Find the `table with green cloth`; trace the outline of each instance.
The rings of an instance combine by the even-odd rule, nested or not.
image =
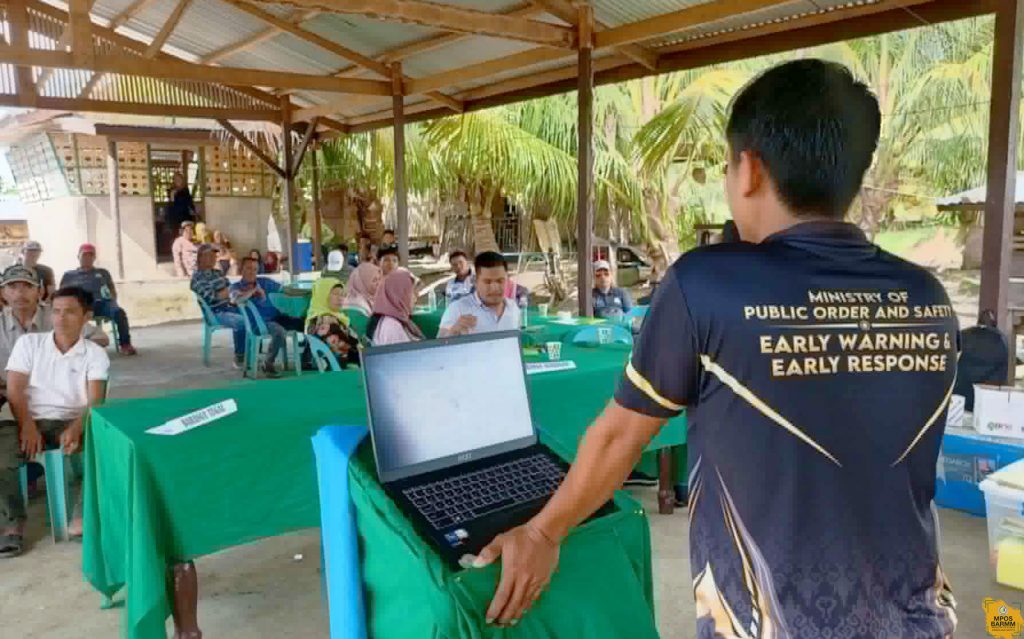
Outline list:
[[[164,623],[171,610],[167,584],[168,567],[239,544],[319,525],[319,507],[310,437],[324,424],[365,424],[366,410],[359,371],[348,371],[281,380],[250,382],[221,388],[192,391],[157,398],[115,401],[94,410],[85,450],[83,571],[89,583],[108,597],[125,588],[123,636],[133,639],[164,638]],[[546,444],[570,457],[584,431],[610,397],[627,353],[612,346],[587,349],[565,346],[562,357],[577,362],[578,370],[532,375],[529,382],[533,412]],[[602,584],[630,559],[634,578],[649,581],[649,572],[635,568],[649,562],[650,551],[645,519],[633,517],[635,523],[596,535],[597,558],[605,555],[609,544],[620,544],[629,551],[618,554],[620,567],[601,566]],[[456,576],[440,574],[437,561],[423,559],[421,572],[401,583],[432,583],[437,588],[461,588],[462,594],[448,599],[478,602],[486,599],[495,582],[477,577],[455,581]],[[395,519],[372,488],[374,475],[369,469],[354,467],[365,494],[352,497],[359,508],[358,529],[362,536]],[[145,432],[170,420],[228,399],[235,400],[238,412],[177,436],[160,436]],[[488,637],[493,632],[477,623],[478,609],[470,617],[462,608],[459,614],[431,609],[430,615],[447,620],[444,632],[417,631],[421,637]],[[394,580],[388,558],[367,557],[363,570],[368,580]],[[685,418],[673,421],[659,437],[674,445],[685,441]],[[393,607],[392,618],[374,618],[381,627],[405,623]],[[403,553],[423,553],[402,541]],[[534,632],[522,636],[541,636],[542,626],[533,626]],[[377,614],[370,600],[369,614]]]
[[[574,318],[568,321],[561,319],[554,315],[541,315],[536,307],[529,307],[528,312],[527,325],[523,330],[526,341],[539,344],[549,341],[559,341],[571,331],[582,326],[593,324],[600,325],[609,323],[605,320],[598,320],[590,318]],[[445,309],[440,308],[432,310],[419,310],[414,312],[412,319],[428,338],[433,338],[437,336]]]

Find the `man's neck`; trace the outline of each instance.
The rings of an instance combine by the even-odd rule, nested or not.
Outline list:
[[[597,288],[600,292],[604,294],[608,294],[611,290],[612,288],[611,284],[610,284],[606,286],[598,286]]]
[[[15,318],[23,328],[27,328],[33,321],[38,311],[38,306],[34,307],[28,307],[23,309],[19,309],[12,307],[12,313]]]
[[[87,272],[93,270],[94,270],[94,266],[85,267],[87,266],[80,266],[79,270]]]
[[[767,208],[757,219],[755,226],[752,230],[754,237],[742,237],[746,242],[759,243],[771,236],[789,229],[802,223],[819,221],[836,221],[835,219],[822,215],[816,215],[798,216],[780,205]]]
[[[81,338],[81,334],[73,336],[65,335],[54,331],[54,341],[57,348],[62,354],[68,352]]]
[[[497,304],[490,304],[481,298],[481,302],[482,302],[484,306],[494,311],[499,315],[502,314],[505,307],[506,300],[503,297]]]

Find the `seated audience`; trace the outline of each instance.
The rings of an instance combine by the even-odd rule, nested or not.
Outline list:
[[[19,452],[27,458],[32,458],[47,449],[60,448],[68,455],[81,451],[85,415],[90,407],[101,403],[109,370],[109,360],[104,349],[83,337],[84,328],[91,315],[93,302],[88,292],[76,287],[67,287],[55,292],[52,303],[53,331],[27,334],[18,339],[7,362],[8,396],[16,422],[0,424],[0,557],[13,557],[23,552],[25,513],[18,482]],[[80,500],[76,498],[73,520],[69,531],[73,537],[82,535]]]
[[[351,330],[343,326],[334,316],[324,315],[314,320],[310,325],[309,333],[319,338],[326,343],[343,368],[350,364],[359,364],[359,339]],[[318,370],[318,366],[313,359],[311,351],[307,349],[303,357],[303,370]]]
[[[414,278],[407,270],[396,270],[390,275],[384,278],[378,290],[373,303],[374,313],[367,325],[367,335],[374,346],[403,343],[422,340],[424,336],[420,328],[413,322],[411,317],[416,298]]]
[[[197,246],[193,238],[194,232],[194,223],[190,221],[186,221],[181,224],[179,237],[175,239],[172,245],[172,257],[174,265],[175,273],[178,277],[187,277],[191,278],[196,269]]]
[[[230,240],[219,230],[213,231],[213,240],[218,252],[217,257],[217,264],[224,275],[233,275],[237,273],[238,265],[237,258],[232,248]]]
[[[344,287],[338,279],[321,277],[313,285],[310,305],[306,317],[306,327],[316,318],[325,315],[331,315],[337,318],[342,325],[347,327],[349,323],[349,318],[342,308],[345,296]]]
[[[258,264],[254,258],[243,258],[241,269],[241,279],[230,286],[230,298],[236,305],[240,306],[247,301],[253,305],[271,330],[277,332],[269,326],[271,322],[282,329],[282,334],[287,330],[300,331],[304,330],[304,323],[302,319],[288,316],[281,313],[270,299],[270,294],[280,292],[282,286],[272,279],[258,276]]]
[[[195,241],[199,244],[213,244],[213,235],[207,224],[204,222],[198,222],[195,226]]]
[[[594,263],[594,274],[595,286],[593,290],[593,309],[594,317],[604,319],[621,318],[634,307],[629,292],[612,284],[611,266],[606,260],[599,260]]]
[[[390,229],[387,229],[383,232],[379,250],[395,249],[397,255],[398,245],[394,231]]]
[[[358,265],[348,283],[348,288],[343,303],[343,310],[349,313],[356,312],[368,318],[374,313],[372,303],[383,276],[379,267],[369,262]]]
[[[110,273],[105,269],[95,267],[96,249],[92,244],[83,244],[79,250],[80,268],[64,273],[60,284],[60,288],[71,287],[78,287],[89,293],[94,301],[92,311],[94,317],[108,318],[116,325],[120,354],[125,355],[136,355],[136,350],[131,343],[130,329],[126,313],[117,303],[117,291]]]
[[[2,277],[2,295],[7,304],[0,315],[0,408],[6,401],[4,393],[6,386],[6,364],[15,343],[21,336],[30,333],[46,332],[52,330],[52,307],[40,303],[41,289],[35,272],[22,265],[14,265],[6,270]],[[83,336],[104,349],[110,342],[109,337],[95,323],[89,322],[84,327]]]
[[[990,310],[984,310],[979,315],[978,325],[961,331],[961,354],[957,364],[957,371],[953,393],[965,397],[965,410],[973,412],[975,395],[974,384],[1006,385],[1009,375],[1010,350],[1007,338],[998,328],[995,313]]]
[[[334,278],[344,283],[350,278],[354,268],[348,264],[347,256],[348,246],[343,244],[336,249],[329,252],[327,256],[327,264],[321,274],[321,278]]]
[[[242,368],[244,364],[246,332],[244,320],[237,306],[230,302],[230,282],[216,267],[216,251],[211,244],[203,244],[198,248],[197,269],[191,280],[190,288],[210,309],[220,324],[233,330],[235,368]]]
[[[262,275],[267,272],[261,252],[257,249],[252,249],[249,253],[248,257],[252,259],[256,260],[258,267],[258,274]]]
[[[446,304],[451,304],[461,298],[474,293],[475,289],[475,279],[467,256],[461,249],[449,253],[449,261],[451,269],[455,277],[447,283],[445,290]]]
[[[442,318],[439,331],[439,337],[455,336],[509,330],[518,330],[520,326],[520,308],[510,300],[506,300],[504,293],[508,276],[507,265],[503,256],[499,253],[488,251],[477,255],[474,262],[476,285],[474,293],[461,298],[448,306]]]
[[[24,246],[22,250],[21,263],[35,271],[39,280],[40,301],[47,301],[55,290],[55,275],[53,269],[38,262],[42,252],[42,247],[40,243],[36,241],[28,241]]]
[[[377,262],[381,269],[382,274],[385,278],[394,271],[400,267],[400,260],[397,247],[386,247],[378,250],[377,255]]]

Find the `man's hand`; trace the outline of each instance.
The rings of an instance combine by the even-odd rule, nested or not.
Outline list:
[[[450,331],[451,335],[466,335],[476,327],[477,323],[477,318],[472,315],[462,315],[452,327]]]
[[[265,291],[257,284],[254,288],[252,295],[258,299],[262,299],[266,297]]]
[[[43,452],[44,448],[44,442],[42,436],[33,420],[27,418],[21,426],[20,431],[20,448],[26,458],[30,459]]]
[[[60,437],[60,445],[66,455],[70,455],[80,451],[83,431],[83,423],[81,418],[75,420],[65,428]]]
[[[502,625],[515,625],[523,615],[541,595],[542,591],[547,587],[557,566],[559,557],[559,545],[544,534],[531,521],[496,537],[479,555],[473,566],[483,567],[492,563],[498,558],[502,559],[501,578],[490,606],[486,613],[487,623],[497,622]]]

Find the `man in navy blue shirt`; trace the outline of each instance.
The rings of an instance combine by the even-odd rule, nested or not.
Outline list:
[[[800,60],[772,68],[746,87],[734,102],[728,124],[726,197],[743,242],[703,247],[680,257],[662,280],[614,400],[590,428],[567,478],[543,511],[527,524],[499,536],[476,560],[482,566],[502,556],[502,577],[486,618],[513,624],[542,592],[557,564],[559,543],[568,531],[611,497],[666,420],[688,409],[690,543],[698,639],[947,638],[955,631],[954,601],[939,561],[933,501],[937,455],[956,366],[957,322],[944,289],[931,274],[874,246],[858,228],[842,221],[858,191],[877,144],[881,118],[876,98],[842,66],[817,60]]]

